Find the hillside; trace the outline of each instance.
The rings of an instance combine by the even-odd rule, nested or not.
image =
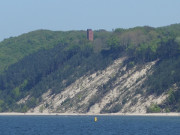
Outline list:
[[[65,32],[57,31],[39,30],[24,34],[18,37],[13,37],[6,39],[0,43],[0,112],[9,112],[13,111],[20,112],[49,112],[104,113],[130,112],[131,113],[166,112],[180,112],[180,35],[180,24],[175,24],[166,27],[154,28],[147,26],[128,29],[116,29],[112,32],[101,30],[94,31],[94,41],[88,41],[86,38],[86,31],[71,31]]]

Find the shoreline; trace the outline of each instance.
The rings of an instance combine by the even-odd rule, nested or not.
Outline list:
[[[180,113],[142,113],[144,114],[140,113],[111,113],[103,114],[87,113],[26,113],[10,112],[6,112],[4,113],[0,113],[0,116],[180,116]]]

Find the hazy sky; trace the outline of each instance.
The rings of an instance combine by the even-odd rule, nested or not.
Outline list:
[[[163,26],[172,24],[176,23],[180,23],[180,0],[1,0],[0,5],[0,41],[11,36],[15,36],[35,30],[39,29],[60,30],[66,31],[69,30],[86,30],[87,28],[98,29],[102,29],[111,30],[117,28],[128,28],[138,26],[142,26],[147,25],[155,27]]]

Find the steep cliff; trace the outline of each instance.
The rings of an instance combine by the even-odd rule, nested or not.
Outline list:
[[[87,113],[91,114],[106,113],[138,113],[161,112],[180,112],[180,106],[180,39],[179,24],[169,26],[160,28],[144,27],[138,27],[130,29],[117,29],[113,32],[109,32],[102,30],[94,31],[94,41],[87,41],[85,31],[54,32],[41,30],[28,33],[18,37],[7,39],[0,43],[0,63],[4,66],[0,66],[0,112],[21,112],[72,113]]]
[[[146,113],[148,107],[153,104],[161,104],[165,101],[167,97],[167,93],[164,93],[159,96],[153,94],[147,95],[146,88],[142,88],[142,86],[147,77],[147,75],[153,73],[153,67],[156,61],[145,63],[147,64],[139,65],[135,66],[129,69],[126,67],[128,66],[122,63],[128,58],[122,57],[114,61],[114,63],[103,70],[100,70],[94,73],[87,76],[84,76],[78,79],[73,83],[61,92],[54,95],[50,88],[47,92],[42,95],[42,101],[39,105],[31,109],[27,112],[40,112],[53,113],[57,112],[64,113],[96,113],[94,114],[103,113],[119,113],[117,112],[126,113]]]

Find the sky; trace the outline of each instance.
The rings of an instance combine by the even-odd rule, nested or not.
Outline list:
[[[40,29],[46,29],[56,31],[82,30],[86,30],[88,27],[94,30],[103,29],[110,31],[117,28],[130,28],[138,26],[145,26],[159,27],[177,23],[180,23],[180,0],[1,0],[0,7],[0,41],[1,41],[7,38],[16,36],[32,31]]]

